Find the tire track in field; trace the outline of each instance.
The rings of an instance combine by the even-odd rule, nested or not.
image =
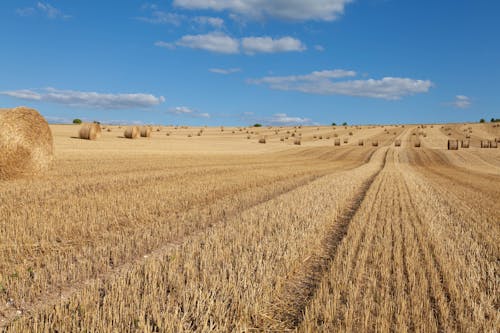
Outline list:
[[[7,327],[12,321],[22,317],[29,317],[44,309],[65,301],[85,288],[96,283],[102,283],[102,284],[124,275],[134,267],[143,263],[147,260],[153,260],[163,255],[170,250],[180,247],[183,243],[196,236],[204,233],[210,228],[238,216],[242,211],[246,211],[282,195],[307,185],[324,176],[341,171],[345,171],[357,167],[354,165],[344,169],[321,173],[306,177],[293,185],[268,194],[256,201],[254,201],[239,210],[224,215],[217,220],[206,224],[204,227],[179,239],[166,243],[161,247],[151,252],[142,255],[134,259],[114,267],[105,273],[99,274],[95,277],[81,281],[76,281],[71,284],[57,287],[39,296],[36,301],[29,304],[18,305],[14,302],[9,302],[9,304],[0,306],[0,328]],[[365,163],[373,155],[373,151],[367,153],[363,160]],[[346,156],[352,153],[352,150],[346,150],[341,156]]]
[[[305,260],[298,273],[293,276],[290,280],[285,282],[283,289],[284,293],[278,296],[276,303],[280,304],[273,309],[271,315],[264,315],[269,326],[276,326],[277,322],[279,326],[283,325],[288,329],[294,329],[299,326],[306,308],[313,297],[325,273],[329,268],[332,261],[336,255],[337,249],[347,233],[351,221],[356,214],[364,200],[368,191],[377,177],[385,167],[388,151],[386,148],[384,155],[382,164],[378,170],[364,182],[354,199],[341,215],[339,219],[332,224],[331,228],[327,231],[323,241],[322,251]]]

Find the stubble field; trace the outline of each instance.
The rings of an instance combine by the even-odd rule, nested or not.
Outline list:
[[[500,139],[500,128],[489,124],[451,124],[441,125],[228,128],[154,127],[152,138],[123,139],[124,128],[108,126],[97,141],[77,139],[78,125],[51,125],[55,144],[55,161],[49,172],[41,177],[0,182],[0,331],[171,332],[241,332],[264,331],[333,332],[411,331],[430,332],[496,332],[500,326],[500,149],[480,147],[480,141]],[[448,139],[470,140],[470,148],[454,151],[446,149]]]

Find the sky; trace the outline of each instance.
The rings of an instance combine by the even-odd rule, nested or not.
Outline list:
[[[52,123],[70,122],[75,118],[115,123],[247,126],[256,123],[272,125],[309,125],[338,123],[365,124],[465,122],[500,117],[500,0],[213,0],[125,1],[69,0],[0,0],[0,107],[30,106],[36,108]]]

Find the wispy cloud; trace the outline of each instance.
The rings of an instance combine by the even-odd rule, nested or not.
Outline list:
[[[193,17],[173,12],[161,11],[157,5],[145,5],[142,10],[147,10],[150,12],[145,16],[136,17],[138,20],[149,23],[154,24],[168,24],[176,26],[179,26],[183,23],[191,23],[199,25],[200,27],[209,26],[218,29],[222,28],[224,25],[224,20],[218,17],[204,16],[195,16]]]
[[[417,80],[408,78],[390,77],[386,77],[379,79],[337,80],[342,78],[353,77],[357,75],[354,71],[339,70],[316,71],[306,75],[280,76],[270,76],[257,79],[251,79],[246,81],[251,84],[259,84],[266,85],[271,89],[287,91],[297,91],[310,94],[331,95],[341,95],[356,96],[376,98],[391,100],[396,100],[408,95],[427,92],[432,87],[433,83],[428,80]]]
[[[259,37],[245,37],[240,40],[229,36],[221,32],[212,32],[207,34],[189,35],[185,35],[178,40],[173,42],[158,41],[154,45],[171,49],[180,46],[194,49],[198,49],[216,53],[233,54],[238,54],[242,52],[250,55],[258,53],[298,52],[306,50],[306,46],[299,40],[288,36],[276,39],[267,36]]]
[[[266,120],[266,124],[267,123],[274,125],[279,125],[283,126],[288,125],[304,125],[311,124],[312,120],[308,118],[297,117],[289,116],[285,113],[279,113],[275,114]]]
[[[177,106],[179,107],[174,107],[167,110],[167,114],[168,113],[181,116],[197,117],[206,118],[210,118],[210,114],[208,113],[200,112],[191,108],[184,106]]]
[[[231,68],[227,69],[217,68],[210,68],[209,71],[213,73],[225,75],[227,75],[239,72],[242,70],[239,68]]]
[[[468,96],[462,95],[456,95],[455,98],[455,100],[450,104],[454,106],[454,107],[464,109],[470,107],[472,103],[470,98]]]
[[[35,6],[33,7],[20,8],[16,10],[17,14],[23,17],[32,16],[38,14],[46,17],[50,19],[67,19],[71,18],[71,15],[65,14],[59,9],[46,2],[37,2]]]
[[[270,17],[288,20],[296,20],[303,21],[308,20],[331,21],[336,19],[344,13],[345,6],[354,0],[257,0],[240,0],[236,1],[220,0],[174,0],[174,5],[187,9],[197,9],[221,11],[225,10],[230,12],[230,13],[257,19],[265,17]]]
[[[323,46],[318,44],[319,45],[315,45],[314,48],[316,51],[323,52],[325,49]]]
[[[120,109],[143,108],[151,107],[163,103],[166,99],[162,96],[157,97],[151,94],[137,93],[127,94],[115,94],[66,90],[62,90],[51,88],[45,88],[36,90],[23,90],[1,91],[0,95],[3,95],[19,99],[30,101],[38,101],[47,102],[75,107],[79,107],[97,109]]]

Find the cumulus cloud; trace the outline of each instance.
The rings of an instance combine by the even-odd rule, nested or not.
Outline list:
[[[408,78],[390,77],[385,77],[381,79],[355,79],[345,80],[346,77],[353,77],[357,75],[355,71],[337,70],[328,70],[313,72],[311,74],[295,76],[270,76],[257,79],[251,79],[246,82],[253,84],[261,84],[266,85],[271,89],[287,91],[297,91],[310,94],[333,95],[341,95],[356,96],[394,100],[410,95],[427,92],[433,85],[431,81],[427,80],[417,80]],[[343,78],[344,80],[337,80]]]
[[[174,5],[188,9],[199,9],[221,11],[226,10],[231,13],[252,18],[273,17],[281,19],[302,21],[307,20],[330,21],[334,20],[344,13],[345,6],[354,0],[240,0],[236,1],[226,0],[174,0]]]
[[[24,17],[33,15],[38,14],[42,15],[50,19],[68,19],[72,17],[64,13],[59,9],[53,6],[48,3],[42,2],[37,2],[36,6],[32,7],[22,8],[17,9],[16,11],[19,16],[24,16]]]
[[[299,40],[291,37],[285,37],[277,39],[274,39],[270,37],[247,37],[242,39],[241,43],[244,52],[249,54],[262,53],[291,52],[289,51],[304,51],[306,48],[304,44]]]
[[[312,122],[310,118],[305,118],[289,116],[285,113],[277,113],[267,120],[266,122],[273,125],[283,125],[281,126],[290,125],[304,125],[309,124]]]
[[[185,106],[177,106],[179,107],[174,107],[167,110],[167,114],[168,113],[181,116],[185,116],[196,117],[207,118],[211,117],[209,113],[203,113]]]
[[[239,72],[242,70],[239,68],[231,68],[227,69],[217,68],[210,68],[209,71],[213,73],[225,75],[227,75]]]
[[[464,109],[470,107],[472,103],[471,102],[470,98],[468,96],[460,95],[456,95],[455,99],[456,100],[451,103],[454,107]]]
[[[136,93],[128,94],[113,94],[90,92],[67,90],[60,90],[52,88],[45,88],[37,90],[22,90],[4,91],[0,92],[1,95],[9,96],[15,98],[31,101],[40,101],[76,107],[80,107],[98,109],[118,109],[145,108],[154,106],[163,103],[166,99],[162,96],[157,97],[151,94]]]
[[[276,39],[267,36],[261,37],[245,37],[240,40],[229,36],[220,32],[213,32],[206,34],[190,35],[186,35],[174,42],[157,41],[154,45],[171,49],[180,46],[195,49],[200,49],[215,53],[236,54],[243,52],[246,54],[267,53],[302,51],[307,47],[299,40],[288,36]]]

